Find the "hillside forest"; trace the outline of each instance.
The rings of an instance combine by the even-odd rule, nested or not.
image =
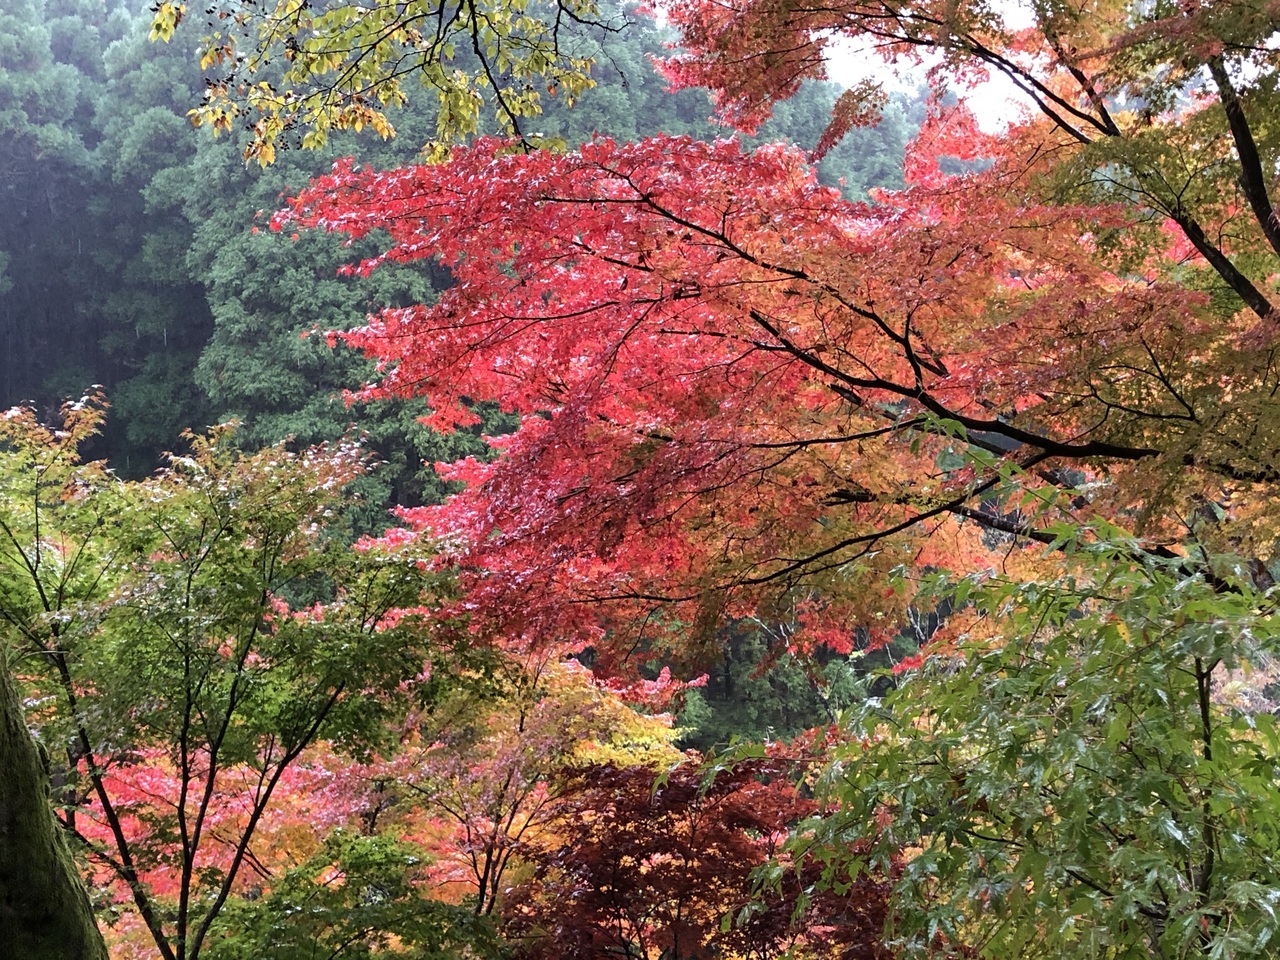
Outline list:
[[[1280,6],[1271,0],[875,0],[656,0],[641,7],[581,0],[339,0],[5,0],[0,18],[0,794],[0,955],[27,960],[788,960],[1270,958],[1280,949],[1280,512],[1280,215]],[[988,109],[995,89],[1018,95],[997,117]]]

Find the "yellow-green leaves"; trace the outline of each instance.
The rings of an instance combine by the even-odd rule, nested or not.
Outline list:
[[[237,121],[253,133],[244,158],[270,165],[283,143],[312,149],[323,146],[331,130],[371,128],[385,139],[396,133],[385,111],[405,104],[414,81],[435,92],[440,105],[435,138],[446,144],[492,128],[533,146],[547,143],[536,127],[544,96],[560,97],[571,103],[592,85],[590,51],[579,47],[563,25],[595,20],[600,12],[591,0],[382,0],[317,7],[304,0],[278,0],[260,5],[241,0],[229,0],[212,8],[200,52],[201,66],[210,72],[204,102],[189,113],[194,124],[227,133]],[[156,9],[151,38],[169,39],[185,11],[181,5],[162,3]]]
[[[153,41],[160,40],[167,42],[171,40],[175,30],[186,13],[186,5],[167,2],[161,2],[155,7],[152,25],[148,38]]]

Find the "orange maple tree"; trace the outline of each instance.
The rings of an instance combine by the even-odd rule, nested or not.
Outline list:
[[[369,763],[345,765],[336,775],[331,793],[337,808],[357,814],[362,831],[391,833],[416,843],[433,855],[428,879],[432,898],[464,902],[478,917],[492,915],[509,890],[533,844],[549,842],[582,766],[611,761],[653,778],[659,768],[685,759],[671,744],[678,737],[670,714],[651,712],[660,700],[649,697],[650,712],[639,713],[616,691],[576,661],[561,658],[562,651],[551,649],[506,663],[491,682],[462,687],[426,715],[411,718],[398,749]]]

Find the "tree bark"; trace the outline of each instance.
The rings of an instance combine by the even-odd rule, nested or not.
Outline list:
[[[5,957],[14,960],[107,960],[106,946],[94,919],[88,896],[61,827],[52,812],[48,774],[39,749],[26,726],[22,707],[5,658],[0,652],[0,943]]]

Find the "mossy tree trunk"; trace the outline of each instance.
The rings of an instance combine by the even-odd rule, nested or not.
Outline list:
[[[21,704],[4,656],[0,653],[0,944],[4,944],[4,956],[13,960],[107,960],[106,946],[95,922],[87,893],[51,806],[48,775],[39,750],[27,729]]]

